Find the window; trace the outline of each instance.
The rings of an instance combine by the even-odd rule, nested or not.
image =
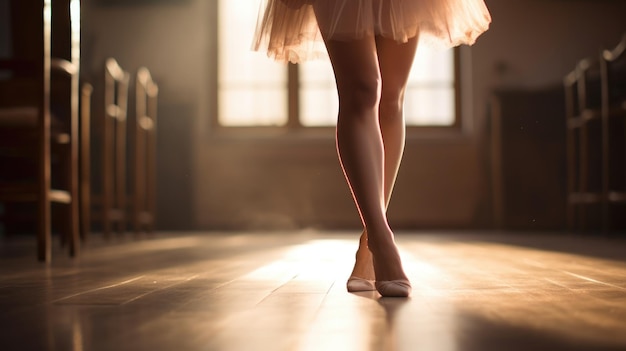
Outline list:
[[[220,0],[218,9],[218,125],[229,127],[254,126],[279,126],[294,125],[306,127],[334,126],[337,114],[338,104],[332,70],[329,62],[324,60],[308,62],[298,65],[289,65],[274,62],[263,55],[250,50],[251,42],[258,13],[258,6],[250,6],[250,0]],[[418,48],[406,93],[405,115],[408,126],[454,126],[458,119],[457,112],[458,92],[456,81],[457,74],[454,49],[443,51],[432,51],[425,48]]]

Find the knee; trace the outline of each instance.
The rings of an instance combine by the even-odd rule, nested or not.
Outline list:
[[[339,94],[340,102],[340,108],[349,109],[358,112],[376,110],[380,101],[381,88],[380,79],[376,78],[369,79],[362,77],[357,81],[353,82],[348,86],[340,90]]]
[[[398,115],[402,111],[404,100],[405,88],[400,88],[396,89],[383,89],[380,100],[380,105],[381,117],[385,117],[388,116],[392,117]]]

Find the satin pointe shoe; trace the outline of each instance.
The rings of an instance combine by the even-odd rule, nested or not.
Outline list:
[[[376,288],[373,280],[369,280],[355,276],[351,276],[346,283],[348,292],[353,292],[372,291],[376,290]]]
[[[407,280],[392,280],[390,281],[375,281],[375,287],[382,297],[408,297],[412,290],[410,282]]]

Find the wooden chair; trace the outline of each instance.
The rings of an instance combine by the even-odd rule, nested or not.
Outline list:
[[[0,62],[0,67],[8,78],[3,80],[1,85],[3,101],[0,101],[1,147],[6,164],[2,166],[3,181],[0,185],[0,200],[3,204],[30,202],[37,203],[37,256],[39,260],[49,262],[51,258],[51,203],[61,203],[68,207],[65,224],[66,232],[65,240],[69,242],[69,254],[75,256],[79,249],[78,226],[78,171],[77,167],[78,143],[78,87],[80,31],[79,18],[80,5],[78,0],[30,2],[13,0],[10,4],[12,18],[19,18],[21,21],[13,21],[13,58]],[[61,173],[63,189],[53,189],[53,179],[51,171],[53,155],[58,156],[68,168]],[[10,173],[18,170],[18,160],[36,160],[33,173],[26,167],[22,169],[25,173],[12,178]],[[51,47],[53,35],[56,42],[67,43],[67,50]],[[52,119],[51,107],[62,111]],[[56,23],[66,22],[64,26],[53,26],[53,13]],[[52,52],[60,55],[53,58]]]
[[[105,63],[104,86],[104,107],[102,125],[102,179],[101,212],[104,238],[109,238],[113,229],[120,234],[126,231],[127,211],[127,171],[126,167],[127,157],[127,116],[129,73],[123,70],[114,58],[108,58]]]
[[[581,61],[573,72],[566,77],[564,82],[566,97],[567,116],[568,182],[568,227],[581,229],[598,228],[605,232],[611,231],[614,219],[623,220],[623,216],[612,216],[615,205],[621,205],[622,212],[626,203],[626,34],[614,49],[601,51],[599,59],[586,59]],[[597,209],[597,225],[588,226],[589,212],[591,208]]]
[[[134,153],[132,165],[133,182],[131,200],[133,226],[137,236],[143,231],[150,233],[154,230],[156,195],[156,141],[157,119],[157,105],[158,87],[154,82],[148,69],[143,67],[138,70],[135,85],[136,90],[135,115],[132,131],[131,141]]]
[[[614,49],[603,51],[600,58],[602,81],[601,91],[602,95],[602,132],[604,137],[602,144],[602,169],[603,177],[602,181],[603,205],[603,226],[604,230],[610,230],[612,219],[611,213],[613,205],[619,204],[626,205],[626,173],[625,169],[626,145],[626,33]],[[621,155],[616,156],[614,151],[621,150]],[[615,133],[617,127],[621,132]]]
[[[594,59],[584,59],[579,62],[574,70],[565,77],[564,82],[566,109],[566,128],[567,162],[567,220],[569,229],[585,229],[588,225],[588,213],[590,208],[601,204],[602,200],[600,159],[601,153],[599,145],[601,138],[599,123],[601,119],[600,98],[599,90],[600,75],[599,62]]]

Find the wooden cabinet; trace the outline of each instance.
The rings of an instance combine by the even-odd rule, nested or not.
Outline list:
[[[490,102],[491,132],[491,172],[493,188],[492,196],[494,227],[501,229],[528,230],[562,230],[565,226],[565,157],[564,108],[562,88],[558,87],[534,90],[512,89],[493,92]]]

